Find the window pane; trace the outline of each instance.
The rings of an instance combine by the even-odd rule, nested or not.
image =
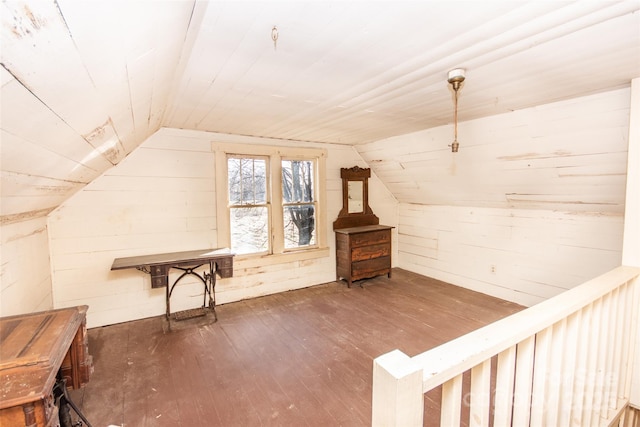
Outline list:
[[[231,205],[246,205],[265,204],[267,201],[267,196],[266,189],[267,185],[266,170],[266,159],[240,158],[228,158],[228,177],[229,201]]]
[[[233,252],[240,254],[263,252],[267,252],[269,248],[268,239],[269,234],[268,229],[268,211],[266,207],[252,207],[248,208],[234,208],[230,209],[231,248]]]
[[[241,202],[240,170],[240,159],[233,158],[229,158],[227,163],[228,171],[228,181],[229,199],[229,203],[232,205],[240,204]]]
[[[314,184],[313,180],[314,174],[313,168],[314,162],[310,160],[282,160],[282,171],[283,203],[290,203],[312,202],[314,199],[313,190],[314,192]]]
[[[285,248],[289,249],[312,245],[316,244],[315,233],[315,212],[314,205],[308,204],[304,205],[288,206],[284,206],[284,220]]]

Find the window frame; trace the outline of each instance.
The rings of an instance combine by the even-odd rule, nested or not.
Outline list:
[[[254,252],[250,254],[257,255],[272,253],[272,240],[271,236],[272,224],[272,208],[270,188],[271,175],[270,168],[270,160],[268,156],[258,155],[239,155],[230,153],[225,156],[227,161],[227,172],[226,180],[228,185],[228,165],[229,159],[240,159],[265,160],[265,193],[265,202],[258,204],[231,204],[229,200],[229,190],[227,184],[226,196],[227,194],[227,207],[229,211],[229,248],[231,245],[231,235],[230,214],[232,209],[248,209],[258,207],[265,207],[267,214],[267,230],[268,239],[266,251]]]
[[[329,255],[326,238],[327,231],[326,216],[326,164],[327,150],[318,148],[277,146],[231,143],[213,143],[215,158],[216,195],[217,215],[217,233],[218,247],[231,247],[230,224],[230,213],[228,183],[228,170],[227,161],[228,157],[267,157],[268,183],[268,202],[271,220],[269,233],[270,239],[268,253],[239,254],[235,256],[238,261],[255,259],[264,264],[265,259],[272,259],[274,263],[323,257]],[[284,235],[284,203],[282,193],[282,160],[315,160],[314,183],[314,201],[316,205],[315,222],[316,244],[297,248],[285,248]]]
[[[311,249],[319,247],[318,236],[317,213],[319,210],[319,205],[318,198],[316,193],[318,189],[318,174],[317,170],[319,166],[317,158],[298,156],[281,156],[279,163],[280,170],[279,174],[280,180],[280,188],[282,189],[283,184],[282,179],[282,161],[313,161],[314,168],[313,175],[313,199],[309,202],[285,202],[283,197],[280,198],[279,207],[281,211],[283,236],[283,252],[289,252],[307,249]],[[285,207],[290,206],[300,206],[303,205],[313,205],[315,218],[315,243],[302,247],[287,248],[284,237],[284,225]]]

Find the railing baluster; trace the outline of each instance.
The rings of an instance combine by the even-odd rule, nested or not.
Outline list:
[[[470,412],[470,427],[485,427],[489,425],[490,401],[491,359],[489,359],[471,369],[471,382],[470,401],[471,405]]]
[[[628,281],[632,293],[628,299],[630,302],[627,309],[629,318],[628,323],[629,329],[627,337],[637,337],[638,333],[637,329],[640,328],[640,315],[638,309],[640,305],[640,276],[636,276]],[[626,366],[627,370],[623,373],[625,380],[624,390],[621,396],[629,396],[631,388],[631,384],[633,377],[634,355],[634,351],[640,351],[640,343],[636,343],[634,347],[632,339],[627,339],[628,350],[625,356],[627,362],[620,367]],[[636,427],[640,426],[640,409],[636,408],[634,413],[636,418]]]
[[[459,375],[443,384],[441,412],[441,427],[459,426],[460,424],[461,407],[463,376]]]
[[[593,406],[596,390],[596,374],[600,344],[600,332],[602,312],[602,297],[593,302],[592,316],[590,329],[583,332],[590,335],[588,337],[587,361],[584,382],[584,396],[582,416],[582,426],[589,426],[597,423],[597,420],[593,420],[594,413]]]
[[[584,409],[586,398],[586,381],[588,380],[587,369],[589,358],[589,341],[593,318],[593,302],[580,311],[581,317],[581,321],[578,326],[577,335],[576,360],[575,375],[572,389],[573,403],[571,407],[571,425],[576,426],[582,426],[584,422]]]
[[[602,407],[605,384],[607,364],[608,344],[609,326],[611,314],[611,293],[602,297],[602,304],[599,335],[599,344],[596,350],[598,356],[595,374],[595,385],[591,424],[598,425],[602,416],[606,417],[606,413],[602,414]]]
[[[512,346],[499,354],[498,359],[496,379],[496,386],[494,404],[494,427],[506,427],[511,426],[513,405],[515,378],[516,346]]]
[[[583,320],[583,310],[580,310],[567,318],[565,336],[565,341],[563,347],[564,354],[561,372],[561,381],[559,393],[562,398],[562,405],[560,405],[557,422],[558,426],[567,426],[571,425],[571,419],[572,409],[576,403],[576,398],[573,387],[576,379],[580,377],[579,373],[581,356],[579,350],[581,343],[579,339],[581,331],[580,327]]]
[[[568,346],[566,333],[567,325],[567,319],[565,318],[553,326],[549,352],[549,361],[547,369],[546,383],[546,391],[544,403],[545,413],[543,424],[548,426],[553,425],[559,425],[558,421],[560,409],[565,403],[564,401],[565,397],[561,394],[563,379],[563,373],[562,369],[565,358],[570,357],[574,350]]]
[[[524,340],[517,345],[515,386],[514,391],[513,416],[513,426],[528,426],[530,419],[531,393],[533,381],[533,362],[535,347],[535,335]]]
[[[620,318],[625,313],[621,303],[621,298],[624,293],[620,291],[625,287],[621,286],[611,292],[611,310],[609,318],[609,331],[607,335],[607,345],[610,349],[607,353],[607,364],[606,373],[603,386],[602,407],[602,415],[606,420],[613,416],[616,412],[616,407],[618,406],[617,389],[618,379],[619,375],[616,372],[616,367],[619,362],[620,344],[620,329],[622,326],[622,322]]]
[[[632,309],[629,305],[632,301],[631,288],[628,283],[619,288],[618,300],[616,304],[617,318],[616,339],[613,364],[616,371],[611,390],[610,401],[609,407],[617,407],[618,399],[624,397],[624,370],[620,368],[627,362],[624,357],[629,351],[628,346],[629,340],[624,338],[630,333],[630,324],[631,320],[630,313]]]
[[[547,394],[546,389],[548,378],[548,369],[550,362],[551,341],[553,333],[553,327],[549,326],[536,335],[536,341],[534,361],[534,371],[532,392],[531,405],[531,417],[530,426],[542,426],[546,423],[544,419],[545,403]]]

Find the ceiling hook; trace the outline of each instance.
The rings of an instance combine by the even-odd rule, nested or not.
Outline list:
[[[276,50],[277,46],[278,35],[278,31],[277,26],[274,25],[271,31],[271,39],[273,40],[274,46],[274,50]]]

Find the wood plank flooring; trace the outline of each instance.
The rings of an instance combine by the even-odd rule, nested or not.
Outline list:
[[[375,357],[397,348],[412,356],[522,309],[521,306],[395,268],[391,280],[384,276],[356,283],[350,290],[344,282],[333,282],[305,289],[218,306],[218,322],[212,323],[212,318],[202,318],[173,323],[172,331],[168,331],[162,316],[89,330],[89,349],[94,359],[94,374],[85,389],[72,392],[72,396],[94,427],[111,425],[131,427],[162,426],[368,426],[371,422],[371,396],[372,362]],[[426,409],[438,405],[438,390],[425,396]],[[424,425],[438,423],[429,411]]]

